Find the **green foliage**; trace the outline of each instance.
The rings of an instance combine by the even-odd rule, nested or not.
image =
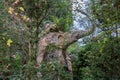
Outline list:
[[[102,24],[100,28],[104,28],[102,29],[112,27],[116,24],[120,24],[119,23],[120,16],[119,18],[120,11],[119,7],[120,5],[119,0],[103,0],[105,1],[101,0],[97,0],[99,1],[93,0],[91,0],[91,9],[94,15],[94,16],[99,22],[100,23]]]
[[[119,70],[120,60],[119,61],[120,56],[119,52],[120,52],[119,48],[120,43],[118,43],[119,39],[114,38],[108,39],[110,38],[106,38],[102,40],[99,41],[101,42],[94,42],[89,44],[84,47],[85,49],[82,50],[78,55],[79,55],[76,64],[73,65],[77,67],[74,67],[76,73],[74,74],[78,75],[82,75],[81,76],[77,76],[76,79],[80,79],[87,80],[87,79],[94,80],[106,80],[115,79],[119,80],[120,79],[119,75],[120,75],[119,73],[120,69]]]
[[[11,6],[15,0],[7,0],[6,2],[4,1],[0,1],[0,46],[0,79],[3,78],[13,80],[25,80],[28,78],[29,78],[32,80],[38,80],[36,76],[37,76],[38,69],[36,67],[36,59],[37,48],[38,34],[41,34],[41,28],[44,27],[43,24],[48,21],[50,22],[54,22],[58,27],[58,31],[67,31],[70,29],[72,22],[72,17],[70,8],[71,8],[70,2],[68,0],[64,1],[58,0],[52,1],[54,0],[20,0],[21,2],[14,6]],[[43,65],[45,67],[41,67],[44,69],[41,69],[43,73],[47,74],[47,75],[42,77],[43,80],[46,80],[54,78],[54,80],[59,76],[63,79],[68,80],[72,79],[67,70],[66,71],[60,67],[62,65],[60,64],[54,63],[51,65],[47,64]],[[48,45],[49,51],[52,51],[56,49],[57,47],[53,45]],[[9,8],[12,8],[14,12],[11,11],[12,14],[9,13]],[[55,67],[55,71],[51,71],[53,68],[54,67]],[[56,75],[50,76],[53,74],[52,72],[56,73],[54,74]],[[15,12],[17,16],[14,15]],[[25,20],[29,19],[28,20],[28,21]],[[58,22],[55,21],[57,20]]]
[[[85,45],[86,46],[79,47],[81,46],[74,47],[77,45],[73,46],[70,46],[69,49],[70,49],[69,51],[73,53],[71,54],[75,54],[77,55],[77,59],[73,62],[73,72],[74,80],[81,80],[79,79],[86,80],[109,80],[113,79],[114,80],[114,79],[118,80],[120,79],[119,74],[120,76],[119,72],[120,68],[119,70],[120,60],[119,61],[120,55],[120,53],[119,55],[120,49],[119,51],[120,45],[119,47],[120,43],[119,42],[120,38],[115,37],[111,37],[107,36],[105,37],[106,34],[105,34],[101,36],[103,37],[102,38],[98,38],[97,41],[91,42],[90,43]]]
[[[29,17],[34,20],[33,22],[34,24],[34,21],[38,23],[39,24],[43,21],[44,23],[44,20],[47,21],[45,20],[53,22],[57,25],[57,28],[61,31],[68,31],[70,28],[72,23],[71,6],[69,1],[67,0],[64,1],[60,0],[52,1],[54,0],[37,0],[39,1],[31,0],[27,1],[29,0],[25,1],[22,2],[25,3],[24,6],[28,17]],[[37,25],[36,24],[34,25],[39,26],[41,25]]]
[[[53,44],[49,44],[47,47],[47,53],[52,53],[53,51],[58,49],[58,47],[57,46]]]
[[[9,4],[5,5],[4,0],[0,0],[0,54],[0,79],[4,77],[7,79],[8,78],[11,80],[26,80],[28,77],[32,80],[38,80],[37,75],[38,70],[42,73],[42,80],[56,80],[60,77],[60,80],[70,80],[72,79],[65,65],[58,64],[58,62],[54,61],[49,63],[43,62],[42,66],[39,70],[38,65],[36,65],[36,57],[37,47],[38,35],[41,31],[39,27],[43,27],[44,23],[48,21],[48,22],[52,22],[56,24],[58,30],[56,31],[69,31],[72,24],[72,20],[71,7],[70,2],[67,0],[21,0],[20,4],[14,7],[15,12],[16,12],[26,17],[30,18],[30,22],[23,22],[25,23],[19,21],[13,20],[13,14],[12,16],[8,15],[8,11],[7,11],[10,6],[6,6],[11,4],[16,0],[5,0]],[[119,41],[120,39],[118,33],[117,32],[117,28],[112,30],[111,28],[115,26],[115,25],[119,26],[120,13],[120,9],[119,8],[120,4],[118,0],[90,0],[94,2],[91,3],[91,9],[93,13],[95,19],[97,19],[101,27],[98,28],[105,29],[111,29],[109,30],[101,33],[104,33],[94,42],[90,42],[84,46],[80,47],[78,42],[70,46],[67,51],[70,52],[76,56],[77,56],[77,58],[73,63],[73,72],[74,80],[119,80],[120,70],[119,66],[120,64],[120,49],[119,51],[120,45]],[[58,48],[54,45],[50,44],[48,47],[48,52],[50,53]],[[20,11],[20,7],[24,8],[24,11]],[[112,35],[113,33],[117,35],[118,35],[118,36]]]
[[[62,68],[62,64],[61,66],[57,61],[53,61],[48,63],[45,62],[43,63],[41,69],[38,70],[43,74],[41,75],[43,75],[41,79],[44,80],[57,80],[59,78],[61,80],[62,79],[67,80],[71,80],[71,77],[69,72],[68,71],[64,71],[66,70]],[[47,76],[47,77],[46,78],[46,76]]]

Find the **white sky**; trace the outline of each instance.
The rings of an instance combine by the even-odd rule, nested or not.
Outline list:
[[[79,20],[85,17],[85,16],[80,13],[74,11],[76,7],[80,6],[78,7],[83,10],[86,8],[85,2],[86,4],[86,1],[89,1],[87,0],[73,0],[73,15],[75,20],[73,22],[73,27],[79,29],[79,30],[83,30],[85,29],[81,26],[80,25]],[[79,3],[76,3],[77,2]]]
[[[73,4],[73,15],[75,20],[73,21],[73,26],[76,30],[85,30],[85,24],[87,26],[88,22],[87,22],[87,18],[86,19],[84,19],[85,17],[83,14],[74,11],[75,9],[79,5],[79,7],[81,10],[85,11],[85,10],[87,6],[86,6],[86,3],[88,2],[88,0],[73,0],[73,2],[76,2],[76,1],[80,3],[75,3]],[[83,39],[79,39],[80,44],[81,46],[86,45],[82,43],[82,41]],[[82,22],[82,20],[84,21]],[[81,22],[83,23],[81,24]],[[78,21],[81,20],[81,21]],[[84,20],[83,19],[84,19]]]

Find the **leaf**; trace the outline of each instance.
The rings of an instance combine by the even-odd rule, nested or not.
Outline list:
[[[104,46],[103,44],[99,51],[101,54],[103,52]]]
[[[18,15],[18,13],[15,13],[15,15]]]
[[[25,11],[23,7],[18,8],[22,11]]]
[[[7,42],[7,46],[11,47],[10,46],[12,45],[10,44],[14,42],[10,39],[8,39]]]
[[[14,9],[11,7],[9,7],[8,12],[9,14],[13,14]]]
[[[109,40],[107,38],[104,38],[104,43],[105,43]]]
[[[26,20],[27,18],[27,16],[23,16],[23,19]]]
[[[3,40],[5,40],[5,37],[2,37]]]
[[[26,15],[22,16],[23,20],[27,21],[31,20],[26,16],[24,16]]]

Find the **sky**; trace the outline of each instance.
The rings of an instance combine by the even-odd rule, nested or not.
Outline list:
[[[73,11],[79,6],[80,9],[84,11],[86,8],[86,4],[88,0],[73,0],[73,8],[72,6],[73,12],[73,19],[74,17],[73,25],[74,29],[78,29],[76,30],[80,29],[78,30],[84,30],[85,29],[84,26],[88,24],[85,22],[87,22],[84,15],[80,13]],[[76,3],[77,2],[79,3]]]
[[[89,26],[90,27],[89,23],[90,23],[88,19],[87,20],[86,16],[80,13],[73,11],[77,8],[76,7],[80,6],[78,7],[85,12],[89,2],[88,1],[88,0],[73,0],[73,8],[72,6],[73,12],[72,11],[73,15],[73,19],[74,17],[73,25],[73,29],[78,30],[86,30],[87,27],[87,30]],[[81,47],[82,46],[86,45],[82,43],[83,39],[84,38],[79,39],[78,41]],[[75,2],[77,1],[78,3]]]

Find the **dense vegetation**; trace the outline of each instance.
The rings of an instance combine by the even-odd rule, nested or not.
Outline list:
[[[76,12],[81,13],[87,17],[88,19],[91,18],[92,22],[95,24],[98,31],[96,35],[92,35],[88,37],[83,39],[84,41],[82,42],[86,45],[80,46],[80,42],[77,42],[71,45],[67,50],[69,54],[72,59],[73,71],[73,76],[70,75],[65,65],[64,68],[61,68],[62,65],[58,64],[56,61],[49,64],[50,63],[43,62],[41,68],[38,69],[38,66],[36,62],[37,50],[39,38],[40,38],[46,34],[47,34],[46,24],[55,24],[55,28],[50,30],[52,31],[50,32],[68,32],[72,29],[73,21],[72,9],[71,2],[68,0],[0,0],[0,80],[39,80],[37,74],[39,70],[43,75],[40,80],[60,80],[56,77],[62,77],[59,79],[64,80],[71,80],[71,77],[73,77],[73,80],[120,80],[120,39],[119,35],[120,19],[120,1],[118,0],[90,0],[89,6],[89,10],[85,10],[84,12],[77,10],[76,11]],[[51,44],[48,48],[48,52],[52,51],[52,50],[56,49],[56,46],[52,45]],[[88,16],[90,15],[91,17]]]

